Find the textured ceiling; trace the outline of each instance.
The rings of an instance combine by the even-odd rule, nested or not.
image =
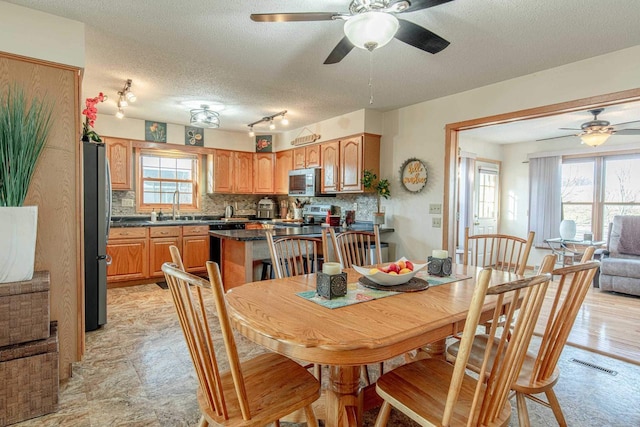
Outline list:
[[[349,2],[344,0],[311,1],[239,0],[232,1],[118,0],[7,0],[12,3],[83,22],[86,26],[86,65],[83,84],[84,96],[93,96],[101,90],[111,97],[100,113],[115,114],[116,93],[128,78],[133,80],[132,88],[139,100],[125,111],[128,117],[188,125],[189,113],[182,103],[199,100],[222,103],[228,106],[221,113],[221,129],[245,131],[249,123],[282,110],[289,110],[290,127],[296,128],[363,108],[385,111],[481,86],[640,44],[640,5],[638,0],[610,0],[606,2],[590,0],[458,0],[418,12],[402,14],[402,18],[423,26],[450,41],[452,45],[434,56],[395,40],[373,53],[372,66],[374,102],[369,104],[369,52],[355,48],[341,63],[323,66],[323,61],[343,36],[342,21],[283,23],[256,23],[249,19],[250,13],[347,11]]]

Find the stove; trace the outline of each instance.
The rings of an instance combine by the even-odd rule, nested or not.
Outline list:
[[[334,206],[330,204],[308,204],[303,207],[303,219],[305,223],[311,223],[310,218],[313,218],[313,223],[317,224],[326,222],[327,211],[330,211],[330,214],[333,214],[336,210]]]

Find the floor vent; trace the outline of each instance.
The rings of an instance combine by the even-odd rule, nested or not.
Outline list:
[[[606,373],[610,375],[615,376],[619,373],[618,372],[613,370],[602,367],[591,363],[572,358],[571,357],[570,361],[599,371]]]

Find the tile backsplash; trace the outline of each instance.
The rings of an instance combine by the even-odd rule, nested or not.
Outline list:
[[[336,213],[344,216],[345,210],[353,210],[354,204],[357,204],[356,215],[356,221],[372,221],[372,217],[377,208],[377,200],[374,195],[366,194],[340,194],[335,197],[310,198],[306,197],[300,200],[310,203],[327,204],[335,205]],[[224,216],[224,209],[227,204],[232,204],[236,212],[256,211],[258,202],[265,195],[240,195],[218,194],[206,194],[202,196],[200,214]],[[148,216],[148,213],[137,213],[135,206],[136,191],[121,191],[113,190],[112,216],[133,216],[137,215]],[[294,197],[282,196],[268,196],[277,204],[282,200],[296,201]]]

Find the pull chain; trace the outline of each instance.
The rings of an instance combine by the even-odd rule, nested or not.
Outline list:
[[[373,50],[370,51],[369,72],[369,82],[368,84],[370,93],[370,97],[369,104],[372,105],[374,101],[373,87],[372,80],[372,72],[373,64],[372,66],[373,58]]]

